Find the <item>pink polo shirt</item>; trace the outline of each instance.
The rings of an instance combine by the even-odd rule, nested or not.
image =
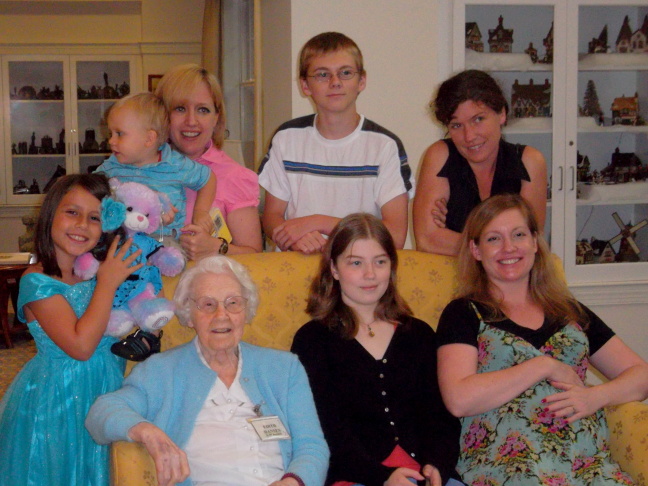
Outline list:
[[[248,207],[258,207],[260,194],[257,174],[234,161],[224,151],[217,149],[211,141],[206,152],[195,161],[210,168],[217,178],[217,191],[212,207],[218,207],[226,220],[229,213],[237,209]],[[196,196],[196,192],[186,189],[186,224],[191,223]]]

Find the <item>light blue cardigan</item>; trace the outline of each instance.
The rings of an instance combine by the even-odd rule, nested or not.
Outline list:
[[[152,356],[134,368],[120,390],[99,397],[91,408],[86,419],[86,426],[93,438],[101,444],[128,439],[128,430],[141,421],[148,421],[159,427],[181,448],[185,446],[191,434],[198,414],[216,380],[217,374],[202,363],[193,341],[168,351]],[[240,379],[241,385],[253,403],[260,404],[263,415],[278,415],[288,430],[292,439],[279,441],[285,471],[298,475],[307,486],[319,486],[324,484],[328,467],[329,451],[322,432],[305,370],[295,355],[287,352],[264,348],[241,342],[240,346],[243,362]],[[192,485],[189,478],[181,485]]]

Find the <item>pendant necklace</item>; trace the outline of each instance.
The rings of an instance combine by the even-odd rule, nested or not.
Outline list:
[[[375,332],[372,330],[371,325],[372,324],[373,324],[379,319],[374,319],[374,320],[367,324],[366,324],[368,331],[369,337],[373,338],[375,336]]]

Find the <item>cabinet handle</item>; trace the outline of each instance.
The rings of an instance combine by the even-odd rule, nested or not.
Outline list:
[[[559,166],[560,171],[560,175],[559,179],[560,185],[558,191],[562,191],[563,189],[563,167],[561,166]]]
[[[574,166],[572,166],[570,167],[571,175],[571,191],[574,191],[575,187],[575,170]]]

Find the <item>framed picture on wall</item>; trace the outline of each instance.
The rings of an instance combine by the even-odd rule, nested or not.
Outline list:
[[[161,79],[163,75],[153,74],[149,74],[148,77],[148,89],[150,92],[154,92],[160,79]]]

